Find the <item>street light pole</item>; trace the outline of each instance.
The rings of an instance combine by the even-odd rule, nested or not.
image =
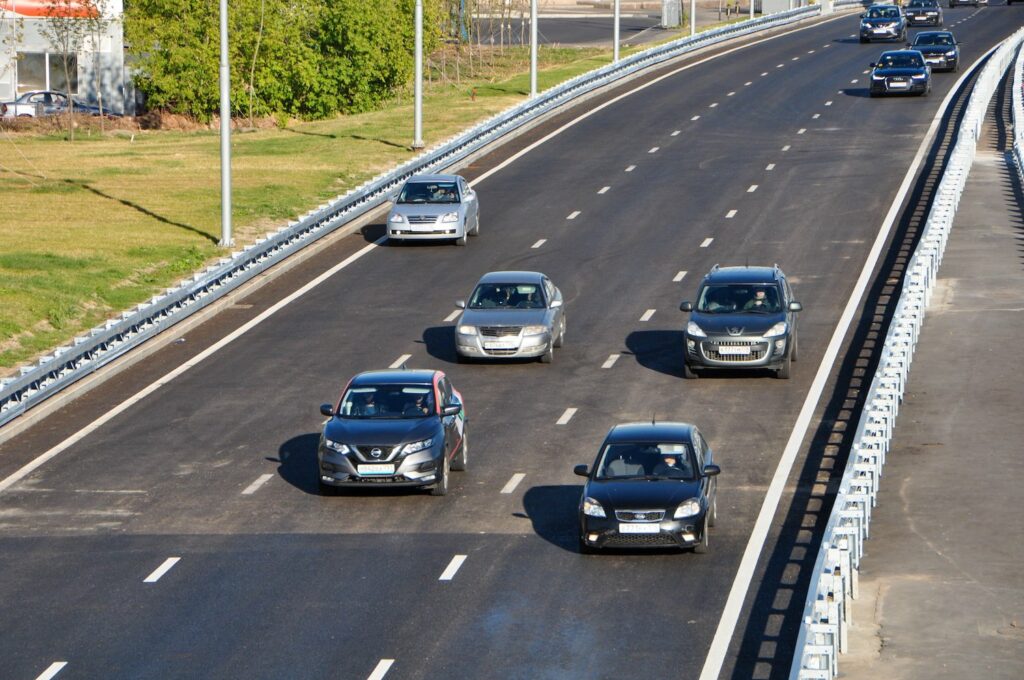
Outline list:
[[[413,149],[422,149],[424,145],[422,138],[422,103],[423,53],[423,15],[422,0],[416,0],[415,7],[415,56],[414,111],[414,134]]]
[[[690,30],[691,36],[695,35],[696,31],[696,0],[691,0],[690,7]]]
[[[614,43],[613,52],[613,63],[617,63],[619,59],[620,21],[620,0],[614,0],[614,30],[613,39]]]
[[[750,11],[749,18],[751,19],[755,19],[754,0],[750,0]]]
[[[231,183],[230,138],[231,113],[230,106],[230,81],[228,55],[228,25],[227,0],[220,0],[220,61],[219,65],[220,93],[221,191],[222,234],[219,244],[222,248],[233,246],[231,216]]]
[[[537,95],[538,44],[538,28],[537,26],[538,0],[532,0],[531,5],[531,26],[530,30],[531,50],[531,65],[530,88],[530,94],[531,98]]]

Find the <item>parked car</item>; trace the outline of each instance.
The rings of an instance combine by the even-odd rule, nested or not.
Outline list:
[[[795,300],[786,276],[779,267],[748,266],[722,267],[716,265],[703,279],[698,290],[696,306],[687,300],[680,304],[680,310],[691,314],[684,333],[684,355],[683,370],[685,378],[697,378],[697,370],[754,368],[774,370],[777,378],[790,379],[792,362],[798,358],[797,314],[803,306]]]
[[[925,31],[917,34],[908,48],[921,52],[927,64],[934,70],[958,71],[960,54],[959,44],[951,31]]]
[[[448,494],[450,470],[465,471],[468,461],[466,415],[462,397],[442,371],[395,369],[363,372],[352,378],[336,404],[323,403],[319,411],[328,418],[319,441],[317,459],[317,476],[321,493],[329,494],[339,487],[367,487],[375,484],[410,487],[430,486],[432,495],[440,496]]]
[[[870,97],[893,94],[915,94],[926,97],[931,91],[931,69],[922,53],[915,49],[884,51],[877,62],[871,62],[871,68],[869,92]]]
[[[453,239],[458,246],[466,245],[468,235],[477,237],[480,232],[480,219],[477,195],[469,186],[465,179],[458,175],[417,175],[410,178],[396,196],[387,221],[387,236],[391,242],[416,240]]]
[[[900,7],[896,5],[872,5],[866,12],[860,15],[861,20],[859,37],[860,43],[865,43],[880,39],[896,40],[905,41],[907,33],[907,23]]]
[[[937,0],[911,0],[904,8],[908,25],[913,26],[923,25],[939,27],[943,25],[943,12]]]
[[[6,118],[46,116],[64,114],[67,110],[67,95],[60,91],[27,91],[12,102],[0,104],[0,116]],[[97,116],[101,114],[98,106],[82,102],[74,98],[74,112],[83,114]],[[104,107],[102,115],[112,117],[121,117],[121,113],[116,113]]]
[[[608,433],[591,468],[586,465],[575,465],[574,473],[587,478],[581,496],[578,514],[580,531],[579,548],[582,554],[605,548],[682,548],[705,554],[709,547],[709,528],[714,526],[717,518],[717,476],[721,469],[714,464],[712,450],[695,425],[677,422],[616,424]]]

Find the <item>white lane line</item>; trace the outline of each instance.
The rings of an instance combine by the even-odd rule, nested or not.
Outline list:
[[[441,581],[451,581],[467,558],[467,555],[455,555],[447,567],[438,579]]]
[[[242,495],[251,495],[273,477],[273,474],[269,473],[265,473],[258,478],[242,491]]]
[[[784,66],[784,64],[782,63],[778,64],[777,64],[776,68],[783,68]]]
[[[695,115],[689,120],[694,121],[696,121],[700,119],[700,115]]]
[[[758,185],[757,184],[753,184],[748,188],[747,193],[752,193],[756,191],[758,187]]]
[[[938,126],[949,104],[959,87],[970,74],[964,74],[951,89],[936,112],[930,127],[925,135],[878,233],[825,352],[764,498],[756,521],[745,549],[700,676],[700,680],[716,680],[719,676],[759,559],[763,552],[771,525],[778,509],[783,492],[821,396],[854,317],[862,302],[862,297],[892,229],[899,211],[929,147],[932,143]]]
[[[407,362],[413,356],[410,354],[403,354],[390,365],[389,368],[394,369],[400,368],[403,364]]]
[[[540,239],[534,243],[531,247],[531,249],[537,249],[541,247],[545,242],[546,244],[547,239]]]
[[[660,148],[661,147],[656,146],[654,147],[652,147],[648,152],[649,154],[653,154],[657,152]]]
[[[602,369],[610,369],[616,362],[619,358],[621,354],[615,353],[610,355],[602,365]]]
[[[684,270],[680,270],[675,276],[674,275],[673,282],[678,282],[682,281],[685,277],[687,273],[688,272]]]
[[[827,48],[831,46],[831,44],[826,44],[822,46],[824,47],[822,48]]]
[[[744,83],[744,86],[748,86],[752,85],[752,81],[748,81]]]
[[[797,133],[798,135],[802,135],[806,132],[806,128],[800,128]]]
[[[180,561],[181,557],[169,557],[160,566],[144,579],[143,583],[155,583]]]
[[[830,100],[825,102],[825,106],[828,107],[828,106],[832,106],[833,102],[834,101]]]
[[[796,56],[792,58],[791,61],[796,61],[800,59],[800,57],[798,56]]]
[[[815,52],[815,50],[813,49],[809,50],[808,50],[807,54],[814,54]]]
[[[599,194],[604,194],[608,191],[609,191],[611,187],[609,186],[605,186],[603,187],[596,192]]]
[[[870,70],[866,70],[862,72],[864,73],[862,74],[866,74],[865,75],[870,73]]]
[[[732,91],[727,94],[727,97],[731,97],[735,95],[737,93],[734,91]]]
[[[812,119],[816,119],[820,118],[820,113],[815,113],[814,115],[813,113]]]
[[[56,676],[64,667],[68,665],[68,662],[62,661],[54,662],[43,672],[35,680],[50,680]]]
[[[710,103],[709,108],[714,108],[718,106],[718,104],[719,103],[715,102],[711,104]]]
[[[381,659],[370,675],[366,680],[382,680],[395,662],[395,659]]]
[[[462,309],[456,309],[449,314],[444,320],[446,322],[451,322],[455,320],[462,313]]]
[[[858,79],[852,79],[851,82],[851,84],[855,84],[858,83]]]
[[[573,220],[581,214],[581,211],[577,210],[569,214],[566,218],[568,220]]]
[[[769,163],[765,168],[766,171],[772,171],[776,167],[774,163]]]
[[[525,476],[525,473],[515,473],[501,490],[500,494],[511,494],[522,480]]]
[[[841,89],[836,92],[839,94],[844,94],[845,90]]]
[[[704,239],[704,240],[699,247],[702,248],[706,248],[710,246],[714,240],[714,238],[713,237],[709,237]]]
[[[574,407],[569,407],[571,408],[567,408],[560,418],[556,422],[557,425],[564,425],[568,423],[576,413],[578,409]]]
[[[728,211],[726,215],[726,219],[732,219],[737,214],[737,210],[733,209]]]
[[[632,172],[636,167],[636,165],[629,165],[626,169],[625,167],[625,172]]]
[[[644,322],[648,321],[652,318],[656,311],[655,309],[647,309],[640,318],[640,322]]]
[[[768,72],[763,72],[760,74],[762,78],[768,75]]]
[[[781,150],[784,152],[787,151],[791,148],[791,145],[784,145]]]
[[[681,132],[681,130],[676,130],[671,133],[672,138],[673,137],[678,136]]]

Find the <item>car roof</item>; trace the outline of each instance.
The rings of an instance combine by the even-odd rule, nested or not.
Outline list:
[[[917,50],[907,49],[902,49],[898,50],[889,50],[882,53],[879,58],[880,59],[888,55],[918,55],[921,53]]]
[[[920,37],[925,36],[947,36],[951,38],[955,37],[951,31],[920,31],[915,36],[915,40]]]
[[[350,386],[357,386],[371,384],[432,384],[436,371],[427,369],[384,369],[366,371],[358,374],[351,381]]]
[[[540,283],[544,277],[543,273],[528,271],[498,271],[494,272],[490,272],[482,276],[478,283]]]
[[[716,265],[705,277],[705,281],[711,283],[756,283],[775,282],[784,276],[778,267],[754,266],[740,266],[720,267]]]
[[[606,438],[606,443],[660,440],[664,441],[691,442],[695,426],[691,424],[682,422],[637,422],[618,424],[612,427]]]
[[[421,175],[414,175],[407,180],[407,183],[432,182],[453,182],[460,178],[458,175],[450,174],[423,174]]]

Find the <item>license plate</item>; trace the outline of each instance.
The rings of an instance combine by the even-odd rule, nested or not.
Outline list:
[[[943,57],[932,57],[930,56],[926,58],[926,61],[930,63],[938,63],[943,61]]]
[[[395,471],[395,464],[361,464],[357,466],[358,473],[361,475],[393,475]]]
[[[900,81],[889,82],[889,87],[895,89],[907,88],[909,85],[909,83]]]
[[[656,534],[660,532],[660,525],[656,523],[619,523],[619,533],[626,534]]]
[[[873,31],[874,33],[879,34],[887,33],[889,29],[881,28],[874,28]]]
[[[725,355],[746,356],[750,355],[751,351],[749,346],[720,346],[718,351],[720,355]]]
[[[485,349],[495,349],[499,350],[504,349],[516,349],[518,346],[518,342],[512,341],[485,341],[483,345]]]

